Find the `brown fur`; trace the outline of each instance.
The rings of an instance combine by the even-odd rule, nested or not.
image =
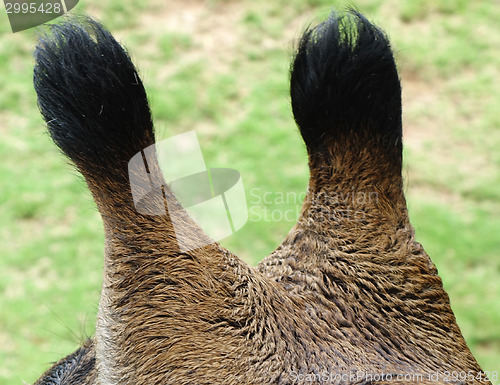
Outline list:
[[[308,193],[299,220],[280,247],[254,269],[215,242],[189,252],[180,252],[169,216],[146,216],[135,211],[127,176],[127,163],[119,161],[104,173],[100,164],[89,164],[85,157],[73,159],[85,177],[104,221],[105,235],[105,259],[104,280],[95,337],[75,353],[55,365],[35,384],[146,384],[150,385],[185,384],[269,384],[320,383],[320,379],[306,380],[306,375],[326,373],[340,374],[354,371],[367,374],[367,378],[349,379],[338,383],[361,384],[446,383],[445,370],[479,374],[481,370],[462,337],[436,269],[420,244],[415,241],[402,188],[400,146],[388,149],[385,143],[371,137],[368,127],[347,135],[324,139],[320,150],[309,146],[310,181]],[[184,237],[206,237],[195,223],[184,213]],[[421,380],[371,380],[370,375],[422,374]],[[136,146],[143,149],[153,143],[154,138],[146,132]],[[152,178],[162,178],[158,165],[151,165]],[[176,199],[166,186],[166,199],[170,208]],[[58,369],[65,373],[62,380],[50,382]],[[438,377],[432,380],[427,376],[438,372]],[[151,205],[160,197],[151,197]],[[477,380],[468,383],[490,383]]]

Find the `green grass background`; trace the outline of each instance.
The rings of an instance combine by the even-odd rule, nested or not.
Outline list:
[[[500,6],[497,0],[371,0],[347,1],[301,0],[251,1],[143,0],[81,0],[76,12],[88,12],[100,18],[128,48],[146,83],[160,139],[189,130],[196,129],[208,167],[233,167],[242,173],[251,219],[237,234],[223,241],[224,245],[254,265],[279,244],[296,219],[308,178],[305,149],[292,119],[288,94],[288,67],[297,38],[308,23],[325,19],[331,7],[353,5],[386,30],[393,43],[403,83],[405,137],[404,172],[409,210],[419,239],[439,269],[464,336],[485,371],[500,371],[500,114],[498,108],[500,104]],[[102,275],[103,233],[100,217],[83,181],[49,140],[38,112],[32,84],[32,54],[35,43],[35,29],[12,35],[4,9],[0,16],[0,384],[32,383],[52,362],[73,351],[84,337],[93,333]]]

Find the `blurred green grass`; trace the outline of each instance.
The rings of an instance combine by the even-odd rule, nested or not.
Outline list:
[[[301,0],[253,1],[150,1],[112,0],[103,3],[90,0],[78,4],[77,9],[98,16],[127,47],[144,78],[150,98],[159,138],[195,129],[208,167],[231,167],[241,171],[249,208],[249,223],[222,244],[254,265],[278,245],[295,221],[308,180],[306,152],[291,116],[288,93],[288,69],[294,43],[308,23],[326,18],[332,5],[343,9],[348,1]],[[495,1],[449,0],[359,0],[350,3],[387,31],[393,43],[403,83],[405,138],[405,175],[408,205],[417,236],[439,269],[460,326],[475,356],[486,371],[500,371],[500,151],[499,77],[500,73],[500,8]],[[103,235],[100,219],[85,184],[45,135],[32,86],[32,55],[35,39],[34,29],[12,35],[5,15],[0,27],[0,203],[0,384],[32,383],[54,361],[74,350],[82,338],[93,333],[102,275]]]

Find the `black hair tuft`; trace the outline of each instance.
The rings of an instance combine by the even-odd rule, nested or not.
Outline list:
[[[153,126],[145,89],[137,72],[127,53],[104,27],[89,17],[79,16],[67,16],[61,24],[51,25],[49,31],[41,36],[35,51],[34,85],[38,98],[39,107],[48,127],[51,137],[60,148],[82,171],[90,169],[94,172],[102,173],[110,169],[126,170],[126,164],[134,154],[154,142]]]
[[[300,41],[295,59],[291,68],[291,99],[294,116],[309,151],[318,151],[327,140],[334,141],[345,135],[363,134],[370,139],[376,139],[387,145],[401,144],[402,129],[401,118],[401,87],[390,44],[385,34],[358,12],[351,10],[342,15],[333,12],[327,20],[314,28],[306,30]]]

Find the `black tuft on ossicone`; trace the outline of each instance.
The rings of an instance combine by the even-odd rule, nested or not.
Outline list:
[[[320,151],[325,142],[335,141],[345,136],[361,136],[366,140],[381,141],[384,146],[400,146],[402,133],[401,114],[401,87],[390,44],[385,34],[358,12],[352,10],[344,14],[332,13],[328,20],[305,32],[300,41],[294,62],[291,68],[291,98],[294,117],[309,151]]]
[[[153,128],[146,93],[136,69],[127,53],[103,26],[90,18],[81,16],[69,16],[60,24],[51,25],[49,31],[41,36],[35,51],[34,85],[38,98],[39,107],[48,127],[48,131],[56,144],[81,169],[93,169],[93,172],[105,172],[106,165],[126,169],[126,164],[134,154],[153,143]]]

